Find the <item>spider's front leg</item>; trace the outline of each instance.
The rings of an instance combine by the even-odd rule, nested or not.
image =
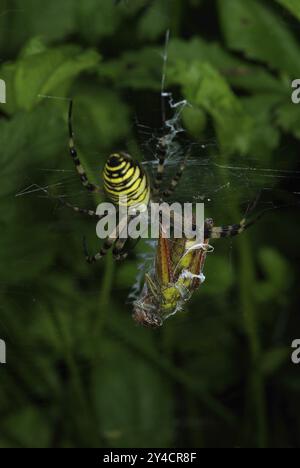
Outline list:
[[[167,198],[171,196],[174,192],[176,189],[179,183],[186,168],[187,161],[189,157],[189,153],[187,153],[183,160],[180,164],[179,168],[176,173],[174,177],[172,179],[168,187],[164,190],[163,194],[163,198]]]
[[[80,178],[82,184],[88,191],[93,192],[99,192],[100,188],[96,185],[91,183],[88,179],[87,175],[82,165],[77,152],[74,141],[74,135],[72,123],[73,102],[71,99],[69,107],[68,119],[69,141],[69,148],[70,154],[75,166],[77,172]]]
[[[164,138],[160,138],[158,142],[156,152],[157,150],[158,164],[157,169],[153,184],[152,193],[154,197],[157,197],[159,194],[162,182],[165,167],[165,163],[168,149],[167,144]]]

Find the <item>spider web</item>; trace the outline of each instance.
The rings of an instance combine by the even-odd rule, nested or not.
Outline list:
[[[164,138],[167,148],[163,188],[167,185],[177,170],[179,164],[188,153],[188,158],[184,175],[169,201],[192,202],[204,202],[206,217],[213,217],[217,224],[227,224],[240,221],[235,219],[220,219],[220,213],[238,202],[243,214],[260,193],[257,209],[271,209],[286,203],[286,195],[296,198],[300,195],[300,171],[291,171],[281,167],[262,167],[258,158],[246,156],[242,158],[230,157],[222,152],[215,137],[201,142],[193,140],[187,133],[182,122],[182,114],[185,108],[193,106],[186,100],[176,100],[165,87],[168,68],[168,49],[170,34],[167,30],[162,56],[157,64],[161,69],[161,87],[159,96],[161,124],[157,129],[137,117],[136,130],[143,158],[142,164],[153,179],[158,163],[156,151],[159,139]],[[83,197],[94,198],[79,183],[78,176],[74,169],[58,169],[46,167],[35,171],[31,177],[31,183],[16,194],[17,197],[31,195],[50,199],[58,194],[81,206]],[[129,296],[130,302],[138,297],[143,283],[144,274],[152,268],[156,243],[149,241],[139,259],[137,279]],[[37,181],[41,172],[51,174],[51,183],[40,187]],[[41,96],[45,98],[60,101],[64,106],[68,103],[68,99],[52,96]],[[99,177],[99,167],[90,170]],[[93,198],[90,203],[90,208],[96,204]],[[88,160],[90,153],[86,153],[84,157]],[[103,154],[103,160],[107,159]]]
[[[149,173],[154,177],[158,162],[156,154],[156,149],[159,138],[163,137],[167,145],[167,156],[165,164],[165,178],[170,179],[176,172],[178,166],[187,153],[189,156],[184,174],[173,196],[174,200],[184,202],[203,202],[207,211],[217,212],[222,204],[222,210],[238,202],[245,212],[257,197],[255,205],[262,210],[267,211],[280,207],[287,194],[291,197],[291,205],[298,204],[297,198],[300,194],[300,171],[293,171],[278,167],[262,167],[258,158],[245,157],[241,160],[230,162],[230,158],[221,151],[215,138],[201,143],[189,139],[183,126],[181,117],[184,108],[192,105],[186,100],[175,101],[171,92],[166,91],[165,87],[168,56],[169,31],[167,31],[164,47],[160,98],[161,103],[162,129],[154,129],[138,121],[137,126],[142,138],[141,144],[146,160],[143,164]],[[147,241],[147,252],[139,255],[138,271],[135,282],[128,297],[130,303],[139,299],[143,288],[145,273],[154,272],[154,261],[157,241]],[[291,188],[286,191],[287,184]]]
[[[258,193],[263,192],[257,208],[274,207],[281,204],[286,192],[286,186],[290,187],[287,193],[299,198],[300,192],[300,172],[290,171],[280,167],[268,167],[262,168],[258,159],[248,156],[236,162],[228,163],[227,157],[221,152],[216,139],[212,138],[201,142],[192,141],[188,138],[181,122],[182,110],[190,104],[185,101],[174,101],[173,96],[165,91],[162,85],[161,98],[165,106],[165,112],[172,114],[168,119],[165,115],[163,128],[157,129],[142,120],[137,123],[137,128],[141,142],[141,146],[145,159],[143,163],[146,169],[153,175],[157,166],[157,159],[155,155],[155,146],[159,138],[165,131],[169,132],[169,149],[166,167],[166,178],[170,179],[186,152],[190,150],[190,155],[184,176],[174,195],[174,199],[182,201],[204,201],[207,210],[212,211],[218,215],[220,210],[231,206],[233,201],[238,200],[243,210],[251,203]],[[80,204],[85,196],[90,198],[90,207],[94,206],[93,196],[87,193],[81,186],[77,175],[73,169],[55,169],[47,163],[46,167],[34,171],[27,186],[21,188],[16,195],[22,197],[31,195],[38,198],[42,197],[52,202],[50,194],[57,191],[62,195],[76,203]],[[144,274],[152,269],[156,242],[145,242],[147,249],[139,256],[138,269],[136,281],[129,296],[129,302],[133,301],[139,296],[144,280]],[[178,428],[198,428],[211,423],[195,416],[184,420],[179,419],[174,422]],[[164,84],[167,70],[167,43],[163,59],[162,83]],[[49,174],[49,183],[41,186],[39,181],[44,173]],[[212,310],[202,311],[202,319],[205,314],[211,315]],[[93,169],[98,178],[99,167]],[[175,326],[180,327],[181,323],[178,319]],[[47,209],[51,210],[49,203],[45,203]],[[223,218],[217,222],[223,223],[226,219]],[[65,157],[67,161],[68,155],[66,150]],[[87,161],[90,153],[86,153]],[[186,320],[183,315],[180,320]],[[53,226],[57,230],[57,225]]]
[[[158,66],[162,68],[161,79],[160,101],[161,125],[157,128],[136,117],[136,132],[143,159],[142,163],[150,176],[154,176],[158,162],[156,151],[159,139],[163,137],[168,147],[165,168],[163,187],[166,186],[176,172],[178,165],[187,154],[189,155],[184,174],[171,199],[182,202],[204,202],[207,210],[220,211],[220,203],[223,209],[231,205],[234,200],[238,200],[240,205],[246,209],[259,193],[267,195],[259,202],[270,207],[276,206],[276,202],[287,194],[298,198],[300,194],[300,171],[286,169],[283,158],[277,158],[277,162],[272,161],[272,167],[262,167],[261,162],[255,155],[239,157],[225,154],[214,137],[200,142],[191,139],[182,123],[182,114],[185,108],[193,106],[186,100],[175,100],[172,93],[166,90],[165,86],[168,68],[168,46],[171,35],[166,31],[165,45],[162,56],[158,62]],[[91,197],[80,184],[76,173],[73,169],[60,169],[46,167],[34,170],[29,184],[17,192],[15,196],[23,196],[33,194],[37,196],[49,197],[53,191],[80,203],[83,194]],[[48,173],[52,176],[49,185],[40,186],[38,182],[39,172]],[[61,101],[64,107],[70,99],[53,96],[40,96],[40,98]],[[95,180],[99,179],[99,167],[93,167],[88,171],[95,174]],[[93,154],[88,150],[85,154],[86,161]],[[100,155],[101,160],[105,161],[107,155]]]

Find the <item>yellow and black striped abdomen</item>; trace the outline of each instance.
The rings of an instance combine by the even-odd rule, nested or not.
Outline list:
[[[134,160],[126,153],[115,153],[109,157],[105,165],[103,173],[104,185],[105,190],[108,196],[115,204],[129,207],[138,208],[142,205],[148,205],[150,197],[150,189],[146,173],[138,162]]]

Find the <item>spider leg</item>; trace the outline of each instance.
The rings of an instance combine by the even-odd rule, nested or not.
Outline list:
[[[86,260],[89,263],[94,263],[99,260],[103,258],[106,255],[113,245],[115,243],[116,239],[109,236],[105,240],[103,246],[100,250],[100,251],[93,255],[90,255],[88,251],[86,240],[87,239],[83,238],[83,247]]]
[[[57,197],[57,198],[62,205],[69,208],[78,213],[79,213],[92,217],[99,219],[99,220],[103,218],[106,215],[99,215],[93,210],[86,209],[70,204],[72,203],[67,202],[60,197]]]
[[[167,145],[163,138],[160,138],[158,143],[157,145],[158,165],[155,178],[153,184],[153,195],[154,197],[158,195],[159,194],[163,176],[165,166],[165,162],[167,153]]]
[[[89,182],[87,175],[81,163],[75,147],[74,138],[74,134],[72,124],[72,119],[73,101],[71,100],[70,102],[68,116],[69,143],[69,149],[71,157],[75,165],[76,170],[79,175],[82,184],[88,191],[93,192],[99,192],[101,188]]]
[[[207,231],[205,233],[204,237],[208,239],[216,239],[220,238],[233,237],[243,232],[249,226],[247,223],[246,219],[242,219],[238,224],[229,225],[225,225],[217,227],[213,227]]]
[[[130,238],[128,239],[123,239],[119,238],[115,244],[113,251],[114,258],[119,261],[125,260],[128,256],[131,250],[133,250],[136,246],[140,240],[140,238],[135,239],[135,242],[127,247],[126,244],[130,242]]]
[[[118,238],[114,245],[113,252],[113,257],[117,260],[119,261],[124,260],[127,258],[129,251],[125,249],[125,246],[128,240],[127,238]]]
[[[181,163],[178,170],[175,175],[172,179],[169,185],[165,191],[163,193],[163,197],[166,198],[173,194],[183,174],[186,167],[186,163],[188,158],[188,154]]]
[[[119,223],[111,233],[105,240],[103,245],[99,252],[91,256],[88,251],[86,241],[84,237],[83,243],[85,258],[88,263],[93,263],[103,258],[113,246],[115,244],[120,240],[119,248],[123,249],[125,242],[123,245],[123,240],[127,241],[128,239],[124,237],[124,231],[127,227],[128,219],[124,216]],[[122,240],[122,245],[120,244]],[[118,249],[117,252],[118,254]]]
[[[246,230],[253,225],[268,212],[273,210],[275,208],[267,208],[260,213],[252,219],[243,218],[238,224],[229,225],[225,225],[217,227],[212,226],[214,225],[209,225],[205,227],[205,231],[204,236],[205,238],[210,239],[227,238],[236,236],[240,234]]]

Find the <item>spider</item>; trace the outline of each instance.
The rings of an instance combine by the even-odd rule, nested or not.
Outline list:
[[[121,151],[110,155],[105,164],[103,172],[104,190],[109,199],[117,206],[127,206],[129,213],[128,221],[129,223],[144,206],[148,207],[153,200],[159,202],[171,196],[175,190],[181,178],[185,168],[187,156],[181,163],[176,173],[165,190],[161,191],[163,176],[164,172],[168,146],[164,137],[158,140],[156,148],[156,153],[158,164],[152,187],[148,176],[141,164],[125,152]],[[105,240],[101,249],[95,255],[89,255],[87,249],[85,242],[84,243],[85,256],[88,263],[93,263],[99,260],[105,256],[112,247],[114,259],[120,260],[126,258],[128,254],[126,248],[127,238],[122,238],[121,235],[124,225],[121,229],[122,218],[119,224],[109,235]],[[82,184],[88,192],[97,193],[101,192],[101,187],[90,182],[83,166],[80,161],[75,145],[72,121],[73,106],[73,102],[70,101],[68,116],[69,144],[69,151]],[[63,204],[76,212],[100,219],[104,218],[94,211],[78,207],[60,199]]]
[[[103,172],[104,190],[109,198],[115,205],[120,207],[125,205],[129,210],[128,223],[132,220],[143,206],[149,207],[150,203],[154,201],[160,202],[170,197],[174,192],[184,172],[188,155],[184,157],[178,168],[176,173],[165,190],[162,190],[162,184],[168,147],[166,138],[160,137],[156,146],[156,154],[158,163],[152,187],[149,181],[149,177],[140,163],[123,151],[111,154],[106,161]],[[125,259],[128,254],[126,247],[128,239],[120,237],[124,228],[121,218],[119,225],[106,238],[102,247],[95,255],[89,255],[84,241],[85,256],[88,263],[93,263],[101,259],[112,249],[114,258],[118,260]],[[98,193],[102,191],[100,187],[90,182],[80,160],[75,146],[72,120],[73,102],[70,101],[68,116],[69,144],[69,151],[82,184],[89,192]],[[238,235],[251,225],[255,221],[249,222],[244,219],[239,223],[232,225],[226,225],[218,227],[212,227],[210,231],[206,233],[208,239],[213,238],[230,237]],[[76,212],[100,219],[104,218],[94,211],[78,207],[60,199],[63,204]]]

